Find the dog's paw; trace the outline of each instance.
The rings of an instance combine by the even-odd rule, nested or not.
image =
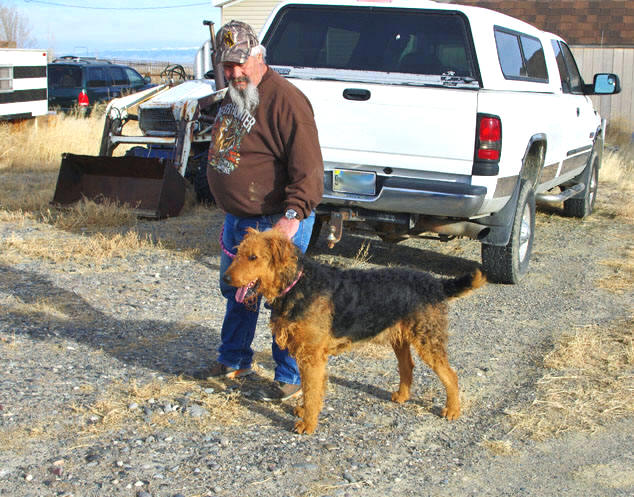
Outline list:
[[[313,425],[306,423],[302,420],[295,422],[295,424],[294,431],[299,434],[311,434],[315,431],[316,425],[316,424]]]
[[[455,420],[459,418],[460,414],[460,408],[452,407],[446,407],[444,408],[443,408],[441,413],[443,417],[444,417],[449,420]]]
[[[392,393],[391,398],[392,401],[400,404],[405,402],[409,399],[409,395],[403,394],[402,394],[398,391]]]

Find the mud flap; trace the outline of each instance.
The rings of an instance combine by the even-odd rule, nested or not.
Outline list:
[[[507,245],[510,239],[513,224],[513,220],[517,206],[522,181],[518,180],[510,199],[507,203],[501,210],[494,214],[477,220],[477,223],[490,228],[490,231],[483,237],[478,240],[482,243],[497,246],[503,246]]]
[[[127,204],[139,217],[155,218],[176,217],[184,205],[186,181],[170,162],[162,159],[135,157],[112,157],[77,155],[68,153],[63,155],[53,202],[59,205],[68,205],[85,198],[98,202],[106,199],[123,204]]]

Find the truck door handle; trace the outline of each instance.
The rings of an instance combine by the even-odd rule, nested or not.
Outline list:
[[[358,89],[351,88],[343,90],[343,97],[346,99],[356,101],[365,101],[369,100],[371,96],[371,91],[364,89]]]

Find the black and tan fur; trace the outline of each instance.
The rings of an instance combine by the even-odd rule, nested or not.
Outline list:
[[[410,350],[410,346],[438,376],[445,388],[447,399],[442,415],[452,421],[460,416],[460,404],[457,374],[449,365],[446,348],[447,338],[447,300],[464,294],[483,285],[486,280],[480,270],[454,279],[440,279],[426,273],[401,268],[361,269],[341,269],[319,263],[302,255],[286,237],[274,230],[261,233],[251,229],[238,248],[237,255],[225,275],[225,282],[237,287],[252,286],[252,293],[263,295],[272,306],[271,326],[276,341],[281,348],[287,348],[299,365],[304,404],[294,410],[301,419],[294,425],[297,433],[311,433],[316,429],[326,387],[327,356],[344,352],[352,346],[370,340],[391,345],[397,356],[400,375],[399,389],[392,394],[392,400],[401,403],[409,399],[414,364]],[[284,292],[297,278],[301,270],[301,276],[290,290]]]

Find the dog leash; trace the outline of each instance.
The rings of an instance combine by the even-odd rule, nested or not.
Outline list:
[[[235,258],[235,254],[231,253],[225,246],[223,242],[224,227],[224,223],[220,232],[220,236],[219,240],[221,248],[224,254],[228,256],[230,258]]]

